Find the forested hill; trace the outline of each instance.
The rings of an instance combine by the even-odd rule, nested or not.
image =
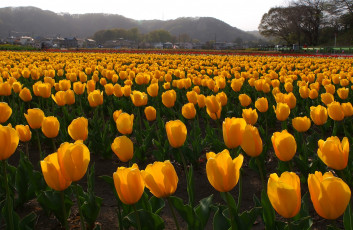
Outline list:
[[[141,33],[147,33],[156,30],[165,30],[176,36],[180,34],[187,34],[192,38],[201,41],[207,41],[216,39],[216,41],[233,41],[236,39],[241,39],[244,41],[252,41],[258,38],[246,32],[231,26],[217,19],[209,17],[193,18],[180,18],[173,20],[161,21],[163,20],[143,20],[141,21],[127,18],[123,16],[114,14],[77,14],[73,15],[69,14],[58,14],[51,11],[43,10],[33,7],[7,7],[5,8],[0,8],[0,37],[7,37],[9,34],[13,36],[27,35],[30,36],[57,36],[68,37],[75,36],[81,38],[91,37],[96,32],[100,30],[111,29],[115,28],[124,29],[138,28]]]

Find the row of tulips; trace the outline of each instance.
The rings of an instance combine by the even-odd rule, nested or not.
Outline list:
[[[207,212],[215,212],[214,223],[221,219],[231,226],[252,226],[254,216],[262,214],[265,225],[270,229],[274,228],[270,202],[280,215],[289,219],[288,212],[296,216],[301,199],[291,194],[298,194],[298,186],[291,182],[292,189],[280,182],[277,198],[283,191],[284,201],[294,201],[285,212],[277,205],[283,201],[270,199],[271,195],[266,193],[266,161],[272,158],[271,149],[278,158],[277,173],[289,177],[285,171],[297,172],[303,184],[306,180],[316,212],[324,218],[333,219],[339,217],[346,208],[348,203],[339,201],[342,206],[330,201],[337,209],[332,216],[323,214],[322,208],[317,208],[313,194],[324,198],[318,203],[330,200],[323,195],[309,183],[315,174],[319,179],[319,171],[325,173],[332,168],[341,179],[333,187],[343,187],[341,197],[348,197],[348,191],[342,183],[352,184],[351,167],[352,163],[349,159],[349,147],[353,110],[351,103],[352,73],[351,60],[300,58],[239,57],[158,55],[125,55],[82,54],[72,57],[66,54],[48,54],[52,61],[40,53],[33,55],[42,62],[34,62],[32,55],[11,53],[1,65],[0,94],[7,103],[1,103],[1,123],[22,124],[26,122],[37,135],[32,141],[29,126],[15,126],[21,141],[32,144],[36,141],[40,159],[58,159],[49,152],[59,152],[55,145],[72,140],[84,140],[92,152],[108,158],[114,152],[122,162],[137,162],[151,158],[163,162],[167,159],[179,161],[183,165],[188,187],[189,202],[186,206],[179,198],[170,198],[168,203],[176,209],[192,230],[204,227]],[[241,168],[239,155],[241,151],[250,156],[249,166],[259,172],[264,190],[261,199],[249,213],[239,213],[241,193],[236,206],[231,195],[223,187],[222,196],[228,207],[212,205],[212,197],[204,198],[197,207],[194,203],[193,186],[193,165],[205,157],[205,149],[211,149],[218,153],[226,147],[230,150],[230,154]],[[123,191],[121,183],[116,189],[120,202],[119,226],[138,225],[138,219],[148,216],[156,224],[163,223],[158,215],[160,208],[155,207],[146,213],[142,204],[147,202],[145,192],[136,206],[136,212],[120,203],[125,199],[119,192]],[[78,201],[93,198],[90,203],[97,208],[100,202],[90,187],[85,194],[75,182],[63,194],[65,205],[53,205],[57,207],[70,207],[70,191],[74,190]],[[220,154],[207,154],[214,167],[206,166],[207,176],[214,187],[218,190],[217,185],[234,187],[238,181],[211,180],[208,172],[215,169],[213,178],[220,178],[222,170],[217,171],[215,165],[227,167],[226,160],[216,164],[213,160]],[[90,225],[87,220],[95,218],[87,216],[83,204],[78,204],[84,222],[81,226]],[[36,195],[43,206],[49,199],[49,192],[40,193]],[[53,150],[41,149],[49,137],[53,145]],[[61,209],[54,212],[65,226],[65,216]],[[153,188],[142,174],[140,185],[145,184],[149,189]],[[117,184],[118,169],[112,180],[106,177],[106,181]],[[199,210],[208,203],[209,208],[204,217]],[[326,181],[320,188],[333,188]],[[277,177],[271,174],[268,187]],[[28,111],[23,117],[23,108],[36,108]],[[282,132],[278,132],[278,126],[276,120],[282,124]],[[23,56],[28,56],[25,62],[17,63]],[[348,220],[351,212],[348,205],[346,216]],[[333,174],[324,174],[324,178],[331,178]],[[135,165],[131,170],[136,174],[138,170]],[[241,192],[242,183],[240,174],[239,187]],[[176,154],[168,146],[178,149]],[[62,173],[60,163],[56,171]],[[166,122],[173,119],[181,119],[175,122]],[[72,180],[64,179],[69,185]],[[332,138],[327,136],[332,130]],[[124,136],[116,137],[117,132]],[[152,208],[154,202],[148,201]],[[195,219],[202,219],[202,224]],[[326,202],[324,207],[330,207]],[[61,192],[55,194],[60,197]],[[191,132],[187,135],[188,128]]]

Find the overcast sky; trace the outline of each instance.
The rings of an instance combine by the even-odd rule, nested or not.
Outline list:
[[[46,10],[57,12],[55,13],[65,12],[73,14],[92,13],[104,13],[119,14],[129,18],[140,20],[158,19],[162,20],[175,19],[179,17],[214,17],[223,21],[233,26],[246,31],[257,30],[259,24],[264,13],[268,12],[271,7],[287,5],[288,0],[198,0],[181,0],[177,1],[155,0],[97,0],[93,1],[83,0],[62,0],[58,1],[44,0],[0,0],[0,7],[19,6],[34,6]]]

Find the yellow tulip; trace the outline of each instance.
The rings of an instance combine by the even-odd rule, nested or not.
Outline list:
[[[73,120],[68,127],[68,133],[73,140],[80,140],[84,141],[87,139],[88,135],[88,120],[84,117],[80,117]]]
[[[206,99],[206,103],[205,101],[206,106],[206,110],[209,116],[214,120],[216,120],[220,118],[222,108],[221,104],[222,103],[217,100],[216,96],[212,95],[213,96],[207,96]]]
[[[322,217],[326,219],[336,219],[343,214],[347,207],[349,203],[351,196],[351,191],[348,185],[341,179],[335,176],[330,172],[325,173],[323,176],[321,172],[316,171],[315,174],[309,174],[308,181],[308,185],[311,199],[314,207],[317,213]]]
[[[262,140],[260,136],[257,128],[251,125],[246,125],[246,126],[243,132],[242,141],[240,146],[246,154],[252,157],[256,157],[260,155],[262,152],[263,148],[262,144]]]
[[[317,142],[319,147],[317,151],[317,153],[319,157],[327,166],[336,170],[343,170],[347,166],[349,154],[349,142],[347,137],[344,137],[341,143],[338,137],[334,136],[335,137],[328,137],[325,141],[321,139]]]
[[[43,97],[44,98],[49,98],[51,95],[51,90],[52,86],[48,83],[41,83],[43,84],[39,84],[38,87],[39,96]]]
[[[122,97],[124,95],[121,85],[120,86],[117,82],[114,86],[114,96],[118,97]]]
[[[110,84],[106,84],[104,85],[105,91],[105,93],[109,96],[113,94],[114,92],[114,87],[112,83],[108,83]]]
[[[19,137],[17,132],[16,131],[16,130],[9,126],[4,126],[0,125],[0,160],[5,160],[9,158],[15,151],[18,145],[19,141]]]
[[[25,87],[20,91],[19,96],[20,97],[22,101],[27,102],[31,101],[32,100],[32,96],[30,90],[27,88]]]
[[[58,153],[54,153],[49,155],[40,162],[43,175],[46,182],[48,186],[57,191],[62,191],[69,187],[71,185],[71,181],[65,179],[59,165],[58,158]]]
[[[60,127],[60,124],[57,118],[53,116],[48,116],[50,117],[44,117],[41,128],[44,135],[49,138],[54,138],[58,135]]]
[[[239,97],[238,97],[241,104],[241,106],[246,107],[252,102],[251,98],[246,94],[240,94]]]
[[[147,165],[146,169],[141,171],[141,174],[145,182],[146,186],[155,197],[159,198],[163,198],[168,197],[176,192],[178,181],[178,177],[173,165],[171,164],[169,160],[162,162],[155,162],[152,164]]]
[[[115,188],[120,200],[125,204],[129,205],[137,203],[140,199],[144,191],[145,185],[144,181],[141,175],[141,173],[137,165],[138,164],[133,164],[133,166],[129,168],[122,167],[118,167],[116,172],[114,172],[113,176]]]
[[[320,95],[321,97],[321,101],[326,105],[327,105],[333,102],[334,100],[334,96],[330,93],[324,93]]]
[[[285,103],[277,103],[276,109],[273,105],[273,109],[275,110],[276,116],[279,121],[285,121],[288,117],[290,113],[290,107]]]
[[[74,144],[66,142],[61,145],[58,150],[57,155],[59,166],[60,164],[61,171],[65,179],[69,181],[79,181],[85,174],[87,170],[90,160],[90,152],[87,146],[81,141],[76,141]]]
[[[133,143],[128,137],[124,136],[120,136],[115,138],[113,143],[111,144],[111,148],[114,153],[116,154],[120,161],[125,162],[127,162],[133,158]]]
[[[4,102],[0,102],[0,123],[5,123],[10,117],[12,113],[12,109],[11,108],[8,104]]]
[[[41,128],[43,119],[44,119],[44,113],[41,109],[35,108],[33,109],[29,109],[27,110],[27,114],[24,114],[25,117],[29,125],[32,129],[37,129]]]
[[[65,91],[65,100],[67,105],[71,105],[75,103],[75,95],[74,91],[69,89],[70,90]]]
[[[151,85],[147,87],[147,92],[151,97],[155,97],[158,96],[159,88],[159,87],[158,83],[155,83],[151,84]]]
[[[19,93],[20,92],[22,88],[22,84],[19,82],[14,82],[12,86],[12,88],[15,93]]]
[[[231,82],[231,87],[234,92],[239,92],[241,89],[244,81],[242,80],[244,79],[233,79]]]
[[[233,118],[227,118],[224,120],[222,125],[223,137],[225,144],[229,149],[232,149],[238,147],[242,143],[243,133],[245,129],[247,123],[246,123],[245,119],[232,117]]]
[[[31,140],[32,133],[31,132],[28,125],[16,125],[15,128],[17,133],[19,137],[19,140],[22,142],[27,142]]]
[[[133,91],[131,95],[130,93],[130,97],[133,103],[136,107],[143,106],[147,104],[148,97],[146,93],[138,91]]]
[[[349,92],[349,88],[339,88],[337,91],[337,93],[340,99],[344,100],[348,98]]]
[[[77,82],[74,82],[73,85],[73,89],[75,93],[75,94],[80,95],[82,95],[84,93],[86,85],[86,83],[82,83],[81,81]]]
[[[103,104],[103,92],[100,92],[100,90],[94,90],[93,92],[89,93],[88,97],[89,105],[92,107],[96,107]]]
[[[69,80],[63,79],[65,80],[60,80],[59,83],[59,88],[61,91],[65,91],[71,88],[71,81]]]
[[[301,98],[305,99],[309,97],[310,90],[309,89],[307,86],[301,86],[299,89],[299,93]]]
[[[345,117],[349,117],[353,115],[353,107],[351,103],[349,102],[345,103],[342,103],[341,106],[342,109]]]
[[[238,157],[232,160],[228,150],[225,149],[221,152],[217,154],[210,152],[206,154],[207,159],[206,168],[207,177],[210,183],[217,191],[222,192],[227,192],[231,190],[235,187],[238,182],[240,174],[240,169],[243,163],[243,155],[240,154]]]
[[[320,105],[316,106],[311,106],[310,109],[310,116],[312,121],[317,125],[322,125],[326,123],[328,116],[327,109],[324,107]]]
[[[53,93],[51,96],[55,103],[59,106],[64,106],[66,105],[65,92],[66,91],[59,91],[54,95]]]
[[[317,98],[318,96],[318,91],[315,89],[311,89],[309,93],[309,98],[312,99],[312,100]]]
[[[194,90],[192,91],[188,91],[186,94],[187,98],[189,103],[193,103],[195,105],[197,103],[198,99],[198,95]]]
[[[250,108],[248,109],[243,109],[242,112],[242,116],[248,124],[254,125],[257,121],[258,117],[258,115],[255,109]]]
[[[165,126],[168,139],[168,140],[170,144],[173,148],[177,148],[181,147],[184,143],[186,139],[187,135],[187,129],[185,125],[182,121],[178,120],[173,120],[175,121],[171,121],[167,122]]]
[[[201,108],[202,108],[206,106],[206,97],[204,95],[200,94],[201,95],[197,95],[197,103],[200,109]]]
[[[148,121],[152,121],[156,120],[156,109],[154,107],[150,106],[146,107],[144,111],[146,118]]]
[[[125,135],[126,134],[131,134],[133,129],[133,126],[134,114],[128,115],[130,114],[125,113],[121,113],[118,118],[117,117],[116,124],[117,128],[120,133]]]
[[[227,95],[223,92],[221,92],[216,95],[216,99],[220,102],[222,106],[225,106],[227,103]]]
[[[187,119],[193,119],[196,115],[196,110],[193,103],[188,103],[182,106],[182,113],[183,117],[185,117]]]
[[[259,98],[255,101],[255,106],[258,111],[262,113],[266,112],[268,109],[268,102],[267,98],[263,97]]]
[[[331,119],[336,121],[340,121],[344,119],[344,112],[339,102],[331,102],[327,107],[328,114]]]
[[[286,131],[288,130],[284,130],[281,132],[276,132],[272,135],[271,139],[276,156],[282,161],[287,161],[291,160],[294,156],[296,152],[297,148],[297,144],[295,139],[291,134]]]
[[[169,90],[167,91],[162,93],[162,103],[168,108],[170,108],[174,106],[176,99],[176,92],[173,90]]]
[[[292,124],[294,129],[299,132],[305,132],[310,128],[311,124],[311,122],[309,118],[305,116],[303,117],[297,117],[293,119],[292,120]]]
[[[272,205],[276,212],[285,218],[291,218],[297,215],[300,210],[301,206],[301,196],[300,179],[295,173],[291,172],[283,172],[280,177],[275,173],[271,174],[268,181],[267,189],[267,193],[270,201]]]

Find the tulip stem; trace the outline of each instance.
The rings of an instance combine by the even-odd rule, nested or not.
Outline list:
[[[37,140],[39,155],[40,153],[40,160],[42,160],[44,158],[41,148],[40,138],[39,131],[40,130],[36,129]]]
[[[55,142],[55,138],[50,138],[52,139],[53,151],[56,152],[57,150]]]
[[[290,217],[288,220],[288,230],[292,230],[292,222]]]
[[[28,160],[29,158],[29,144],[27,141],[25,144],[25,149]]]
[[[173,216],[174,221],[176,225],[177,230],[181,229],[180,228],[176,217],[175,212],[168,196],[166,199],[168,203],[168,205]]]
[[[287,121],[286,120],[281,122],[282,128],[282,130],[286,130],[287,128]]]
[[[336,136],[337,134],[338,124],[336,120],[334,120],[334,124],[333,129],[332,136]]]
[[[193,188],[191,187],[193,182],[190,180],[194,180],[191,177],[189,181],[189,173],[190,173],[187,167],[186,161],[183,154],[181,150],[181,148],[179,148],[179,153],[182,160],[182,161],[184,168],[186,179],[187,186],[187,190],[189,198],[189,203],[192,207],[193,206],[194,196],[193,192]]]
[[[232,210],[231,201],[229,200],[229,196],[232,196],[229,194],[227,195],[225,195],[227,202],[227,204],[228,208],[231,221],[231,228],[232,230],[236,230],[237,229],[236,226],[235,219],[234,221],[234,216]],[[236,212],[238,213],[238,206]]]
[[[263,188],[266,189],[265,184],[264,174],[261,162],[260,161],[259,157],[255,157],[257,158],[255,160],[259,170],[261,180]]]
[[[85,225],[82,212],[81,203],[79,197],[79,190],[78,186],[79,186],[76,182],[74,186],[75,188],[75,190],[77,202],[80,218],[80,225],[82,230],[86,229],[85,226]]]
[[[137,222],[137,226],[138,230],[141,230],[141,223],[139,215],[136,208],[135,204],[132,205],[136,216]]]
[[[63,215],[64,225],[65,230],[69,230],[67,219],[67,215],[65,205],[65,196],[64,191],[60,191],[60,195],[62,210]]]
[[[6,171],[7,164],[6,160],[2,160],[2,164],[3,170],[4,181],[6,193],[6,200],[9,218],[9,224],[8,222],[9,228],[11,230],[15,229],[14,228],[13,217],[13,211],[12,206],[10,202],[13,202],[10,199],[10,192],[8,183],[7,170]]]
[[[239,187],[238,202],[237,207],[237,211],[238,213],[240,208],[242,197],[242,179],[241,175],[242,169],[240,169],[239,172]]]

